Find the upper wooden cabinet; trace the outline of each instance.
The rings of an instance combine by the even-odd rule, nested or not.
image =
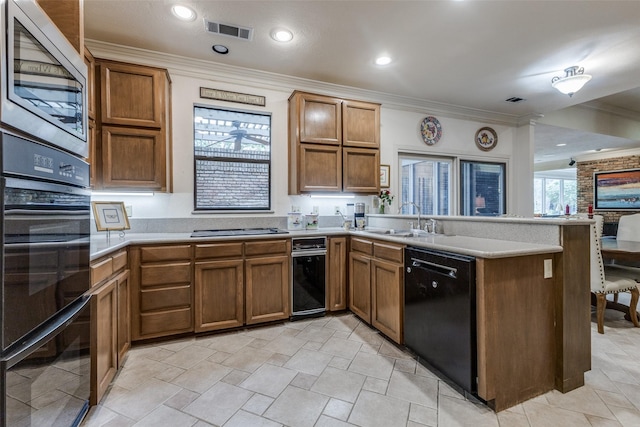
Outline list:
[[[167,74],[166,70],[116,62],[99,61],[100,79],[100,89],[101,123],[106,124],[144,127],[161,128],[165,122],[165,102],[164,95],[167,82]]]
[[[162,69],[99,59],[95,59],[96,92],[95,96],[96,110],[96,135],[90,146],[90,161],[92,168],[92,188],[99,189],[171,191],[171,144],[170,81],[167,71]],[[85,61],[89,60],[85,54]]]
[[[378,194],[379,187],[380,105],[361,101],[345,100],[333,97],[295,91],[289,99],[289,194],[296,194],[314,192],[338,192],[342,191],[369,194]]]

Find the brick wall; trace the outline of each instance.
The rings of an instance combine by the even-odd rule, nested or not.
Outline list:
[[[582,213],[587,212],[589,203],[594,203],[593,197],[594,195],[594,183],[593,176],[594,172],[640,168],[640,155],[629,156],[581,162],[577,162],[577,194],[578,212]],[[595,213],[604,215],[604,221],[608,223],[618,222],[619,216],[630,213],[627,211],[599,211]]]

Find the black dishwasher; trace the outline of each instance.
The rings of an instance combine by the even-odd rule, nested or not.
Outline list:
[[[404,333],[405,345],[416,353],[419,357],[439,371],[456,384],[472,394],[476,394],[477,388],[476,379],[477,375],[475,258],[458,254],[415,247],[406,247],[405,252],[405,284]]]

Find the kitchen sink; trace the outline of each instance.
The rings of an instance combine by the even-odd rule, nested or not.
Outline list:
[[[222,229],[200,230],[194,230],[190,237],[207,237],[230,236],[255,235],[285,234],[289,234],[287,231],[276,228],[243,228],[239,229]]]
[[[399,237],[412,237],[414,236],[414,232],[410,230],[402,230],[387,229],[383,230],[365,230],[371,233],[383,235],[387,235]]]

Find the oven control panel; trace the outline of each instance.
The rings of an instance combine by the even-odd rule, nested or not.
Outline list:
[[[1,133],[3,175],[9,175],[42,179],[59,183],[82,187],[89,187],[89,165],[82,159],[57,149],[9,134]]]

